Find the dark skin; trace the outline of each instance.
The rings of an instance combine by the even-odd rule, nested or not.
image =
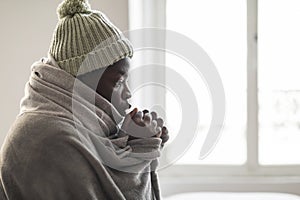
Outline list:
[[[129,66],[129,59],[123,59],[106,68],[93,71],[76,77],[83,82],[102,96],[107,100],[112,103],[123,117],[126,109],[130,108],[130,104],[128,103],[128,99],[132,97],[127,82]]]
[[[164,122],[162,118],[158,118],[157,113],[152,111],[150,114],[148,110],[140,111],[136,108],[126,115],[125,111],[132,106],[128,103],[128,99],[131,98],[131,93],[127,81],[128,77],[128,73],[130,66],[128,58],[125,58],[103,69],[99,69],[76,77],[102,96],[112,104],[125,119],[123,124],[121,128],[126,132],[130,134],[130,139],[138,138],[153,137],[160,137],[162,140],[162,146],[169,138],[167,127],[163,126]]]

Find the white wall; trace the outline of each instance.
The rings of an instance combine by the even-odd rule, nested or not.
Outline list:
[[[0,83],[1,98],[0,99],[0,144],[1,146],[9,128],[19,111],[19,103],[24,94],[24,85],[28,80],[30,73],[30,67],[32,63],[44,56],[46,56],[52,36],[53,31],[56,25],[57,21],[56,9],[61,0],[51,0],[47,1],[35,0],[28,0],[24,1],[18,0],[2,1],[0,8],[0,31],[1,35],[0,40],[0,53],[1,63],[0,72],[1,76]],[[127,0],[90,0],[93,9],[102,11],[122,30],[128,30],[128,5]]]

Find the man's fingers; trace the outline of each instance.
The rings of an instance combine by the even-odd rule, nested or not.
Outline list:
[[[168,133],[168,129],[164,126],[163,125],[162,131],[162,135],[167,135]]]
[[[131,112],[126,115],[123,123],[122,127],[127,127],[132,120],[132,117],[137,113],[138,109],[136,108],[134,108]]]
[[[149,124],[150,124],[151,120],[152,120],[152,116],[148,113],[146,113],[143,118],[144,122],[144,123]]]
[[[141,111],[138,111],[133,117],[133,119],[140,120],[141,120],[143,115]]]
[[[143,113],[140,111],[138,111],[133,117],[133,121],[137,124],[143,126],[144,126],[144,123],[142,119]]]
[[[162,134],[162,128],[157,126],[156,131],[155,131],[157,134],[155,136],[160,138]]]
[[[157,120],[156,118],[157,124],[157,126],[162,127],[163,127],[164,122],[162,118],[158,118]]]
[[[161,138],[163,143],[167,142],[169,139],[168,129],[164,126],[162,129],[162,131]]]
[[[169,135],[165,135],[167,136],[162,137],[164,136],[162,136],[161,135],[162,143],[166,143],[169,139]]]
[[[152,117],[152,120],[156,120],[157,118],[157,113],[153,111],[150,113]]]
[[[150,112],[146,109],[145,109],[142,111],[144,115],[147,113],[148,113]]]
[[[129,114],[131,117],[132,118],[138,111],[137,107],[136,109],[135,107]]]
[[[157,132],[157,121],[156,120],[152,120],[150,125],[150,129],[152,133],[153,132],[152,136],[156,134]]]
[[[126,115],[124,121],[122,125],[122,128],[129,133],[130,132],[132,136],[139,138],[140,136],[141,138],[148,137],[156,137],[161,138],[163,143],[165,143],[169,138],[168,131],[166,127],[162,125],[164,125],[164,121],[162,118],[158,118],[158,116],[156,112],[151,112],[151,113],[146,109],[142,111],[138,111],[138,109],[134,108],[131,112]],[[133,120],[136,123],[132,123]]]

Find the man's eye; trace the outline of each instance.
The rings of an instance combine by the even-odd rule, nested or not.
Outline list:
[[[120,78],[117,82],[116,81],[115,88],[121,87],[120,86],[127,83],[128,81],[128,79],[126,78],[122,78],[124,77]]]
[[[123,80],[119,80],[115,85],[115,87],[120,87],[123,83],[124,81]]]

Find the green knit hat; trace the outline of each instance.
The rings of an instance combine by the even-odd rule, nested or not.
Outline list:
[[[132,57],[133,53],[133,47],[127,38],[125,38],[118,28],[110,22],[108,18],[102,13],[96,10],[92,10],[87,0],[64,0],[58,7],[57,11],[59,17],[59,21],[54,32],[49,51],[49,53],[56,61],[61,68],[74,76],[82,74],[101,68],[109,66],[126,57]]]

